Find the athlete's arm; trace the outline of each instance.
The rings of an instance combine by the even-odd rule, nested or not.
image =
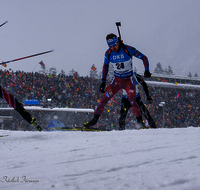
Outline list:
[[[109,65],[110,61],[108,59],[108,51],[106,51],[104,59],[104,62],[102,72],[102,82],[106,82],[106,78],[109,70]]]
[[[130,54],[135,57],[142,60],[145,68],[145,71],[149,71],[149,62],[147,57],[135,48],[131,46],[126,45],[126,47]]]
[[[150,96],[149,93],[148,87],[146,82],[144,80],[141,75],[137,74],[137,78],[136,76],[138,82],[141,84],[145,92],[147,98],[148,97]]]

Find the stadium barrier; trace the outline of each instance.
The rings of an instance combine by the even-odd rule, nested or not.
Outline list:
[[[4,123],[8,120],[13,120],[13,116],[0,116],[0,129],[4,129]]]
[[[87,121],[92,119],[94,113],[94,109],[85,109],[65,108],[52,108],[54,109],[47,108],[43,108],[35,106],[24,106],[24,108],[36,118],[38,122],[45,131],[47,129],[49,124],[52,120],[61,122],[63,123],[65,127],[69,127],[72,128],[76,126],[82,126],[83,123]],[[14,119],[10,120],[3,121],[4,127],[5,130],[16,130],[29,131],[36,130],[35,128],[22,118],[20,114],[12,108],[0,108],[0,114],[2,117],[6,117],[10,116]]]

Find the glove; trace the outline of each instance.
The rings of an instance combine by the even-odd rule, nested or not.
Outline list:
[[[150,105],[151,103],[152,105],[153,98],[152,100],[151,96],[147,96],[146,100],[147,99]]]
[[[151,77],[151,73],[147,70],[144,72],[144,76],[148,78],[150,78]]]
[[[106,82],[102,82],[99,89],[102,93],[105,93],[105,90]]]

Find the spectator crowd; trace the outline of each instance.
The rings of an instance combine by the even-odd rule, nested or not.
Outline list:
[[[38,99],[41,107],[50,107],[83,108],[90,108],[95,109],[103,94],[98,90],[102,79],[98,79],[87,77],[79,77],[75,79],[73,76],[63,75],[64,74],[55,75],[43,74],[36,72],[34,73],[19,71],[14,72],[10,70],[0,70],[1,82],[1,86],[6,90],[14,95],[17,99],[23,103],[27,99]],[[163,127],[163,111],[164,113],[164,126],[169,128],[176,127],[200,126],[200,93],[198,89],[171,88],[165,87],[149,86],[150,95],[153,97],[153,104],[148,104],[144,93],[141,88],[141,97],[155,121],[158,127]],[[120,105],[122,93],[118,92],[113,98],[105,107],[105,109],[97,125],[106,125],[112,128],[118,127],[118,122],[120,110]],[[127,128],[132,128],[134,125],[136,120],[131,109],[126,120]],[[160,102],[165,102],[164,108],[159,106]]]

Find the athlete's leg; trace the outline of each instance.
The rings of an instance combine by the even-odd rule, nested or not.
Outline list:
[[[136,117],[138,123],[141,127],[145,127],[142,117],[142,115],[140,111],[140,109],[136,101],[135,92],[135,86],[130,76],[129,81],[127,78],[126,81],[123,83],[127,84],[124,86],[125,91],[126,90],[130,104],[132,105],[133,112]]]
[[[25,110],[22,104],[22,103],[19,102],[15,97],[0,86],[0,98],[6,99],[4,100],[19,113],[26,121],[34,126],[40,131],[42,131],[42,128],[38,125],[36,120],[30,113]]]
[[[104,93],[102,98],[97,107],[95,111],[95,114],[100,115],[101,115],[103,111],[105,106],[110,99],[121,89],[121,79],[116,77],[115,77],[111,83],[110,83],[106,89],[105,93]]]
[[[33,118],[31,114],[24,109],[23,105],[19,102],[17,101],[19,100],[15,99],[15,106],[16,104],[15,109],[28,123],[32,124]]]
[[[136,101],[140,108],[142,114],[147,120],[151,128],[157,128],[155,122],[151,116],[148,110],[142,101],[140,96],[136,98]]]
[[[95,125],[97,122],[104,109],[104,108],[107,103],[121,88],[121,80],[118,78],[114,78],[113,80],[108,86],[105,92],[94,113],[94,117],[90,121],[83,124],[83,127],[86,128],[90,128],[90,127]]]
[[[125,120],[129,109],[132,107],[128,99],[129,98],[126,98],[122,97],[121,102],[120,119],[119,117],[119,130],[124,130],[125,128]]]
[[[126,90],[128,97],[129,101],[133,109],[134,115],[137,117],[141,116],[140,108],[139,107],[136,101],[135,94],[135,90],[133,86],[129,86],[124,89]]]

